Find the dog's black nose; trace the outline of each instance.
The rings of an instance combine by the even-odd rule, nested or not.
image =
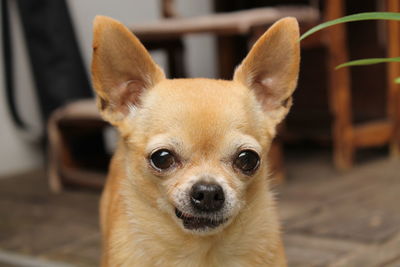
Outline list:
[[[198,182],[193,185],[190,194],[192,206],[196,209],[201,211],[208,212],[212,212],[217,211],[221,209],[225,200],[224,192],[221,186],[217,184],[211,183],[202,182]]]

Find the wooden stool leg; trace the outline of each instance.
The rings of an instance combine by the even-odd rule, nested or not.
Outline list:
[[[184,46],[183,41],[182,39],[178,39],[173,42],[172,41],[167,50],[168,67],[170,74],[170,78],[186,78],[186,70],[184,60]]]
[[[221,36],[217,38],[218,42],[217,41],[218,47],[218,72],[219,78],[224,79],[230,79],[232,76],[232,68],[234,68],[235,64],[234,57],[233,55],[235,54],[234,39],[232,36]]]
[[[47,126],[48,132],[48,148],[47,152],[48,162],[47,168],[49,188],[52,193],[59,193],[63,190],[63,185],[59,170],[60,154],[61,148],[63,145],[62,139],[57,123],[59,119],[61,111],[55,111],[50,118]]]
[[[232,79],[235,68],[242,60],[246,55],[248,51],[247,46],[248,38],[244,36],[221,35],[217,37],[218,60],[218,74],[220,79]]]
[[[351,85],[350,74],[348,68],[343,68],[335,71],[335,67],[341,63],[348,61],[346,30],[344,23],[339,25],[326,29],[325,36],[325,41],[328,48],[328,52],[329,92],[329,101],[333,116],[333,127],[332,134],[334,149],[333,154],[335,166],[339,169],[343,170],[351,167],[353,163],[354,146],[353,142],[352,125],[351,98]],[[331,20],[343,16],[344,5],[342,0],[327,0],[326,20]]]
[[[400,76],[400,66],[397,62],[395,63],[389,63],[388,67],[387,78],[388,87],[387,98],[387,113],[390,120],[393,124],[393,131],[390,146],[391,157],[400,157],[400,85],[394,83],[394,79]],[[400,23],[397,21],[388,21],[388,57],[400,57]],[[400,2],[397,0],[387,0],[387,10],[391,12],[400,12]]]
[[[170,78],[186,78],[186,69],[184,59],[184,44],[182,38],[171,38],[173,39],[151,40],[146,40],[142,41],[143,44],[149,51],[154,50],[162,50],[166,52],[168,68]],[[138,36],[139,40],[142,36]]]

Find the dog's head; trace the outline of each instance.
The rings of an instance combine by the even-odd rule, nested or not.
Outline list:
[[[128,29],[118,22],[106,17],[96,17],[94,28],[92,74],[100,111],[105,119],[118,128],[122,138],[123,162],[120,168],[126,168],[127,179],[143,200],[163,211],[186,231],[199,234],[210,234],[219,231],[229,224],[251,200],[258,185],[255,181],[265,180],[267,175],[266,156],[275,133],[276,125],[286,116],[291,104],[291,96],[296,86],[299,66],[298,24],[294,18],[282,19],[272,26],[255,44],[248,55],[236,70],[232,81],[201,79],[166,79],[162,70],[157,66],[141,43]],[[257,188],[266,194],[267,188]]]

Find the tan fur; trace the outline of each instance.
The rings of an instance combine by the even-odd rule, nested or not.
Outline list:
[[[95,21],[93,63],[92,68],[93,80],[98,96],[99,108],[105,119],[115,125],[122,136],[111,164],[108,180],[101,199],[101,224],[103,245],[101,266],[286,266],[283,246],[280,235],[280,229],[273,196],[269,189],[268,172],[266,156],[275,133],[275,127],[284,117],[290,108],[290,97],[296,86],[299,64],[298,26],[294,18],[286,18],[276,23],[256,44],[236,72],[233,81],[202,79],[182,79],[168,80],[137,39],[120,23],[105,17],[97,17]],[[206,234],[198,234],[183,229],[175,215],[176,196],[188,184],[202,175],[218,178],[231,193],[234,205],[228,223]],[[182,160],[177,168],[168,173],[157,173],[149,166],[148,157],[151,150],[160,147],[176,150]],[[260,168],[250,177],[241,174],[232,167],[232,157],[240,147],[250,147],[258,152],[261,158]]]

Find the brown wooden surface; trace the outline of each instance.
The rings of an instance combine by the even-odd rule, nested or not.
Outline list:
[[[351,165],[353,160],[354,148],[352,134],[351,87],[349,68],[343,68],[335,71],[336,66],[344,62],[348,61],[348,54],[346,34],[346,28],[345,24],[341,24],[326,29],[325,36],[325,43],[328,48],[329,54],[328,58],[329,86],[329,98],[330,106],[334,119],[332,127],[333,134],[334,152],[333,156],[336,167],[340,169],[348,169]],[[325,14],[325,20],[332,20],[340,17],[344,15],[344,0],[327,0]]]
[[[400,116],[399,107],[399,86],[393,83],[394,78],[400,76],[400,68],[399,64],[395,63],[390,64],[388,70],[387,109],[387,120],[382,121],[372,121],[358,125],[353,123],[353,112],[351,80],[349,68],[343,68],[335,70],[336,66],[349,60],[348,51],[348,42],[346,36],[346,24],[340,24],[325,30],[325,43],[328,48],[329,98],[330,107],[333,115],[332,135],[334,148],[333,155],[335,166],[339,169],[345,170],[350,168],[353,164],[355,150],[360,147],[365,147],[382,146],[391,142],[392,154],[399,154],[400,143],[399,124]],[[388,33],[388,56],[395,57],[400,55],[400,31],[398,22],[389,22]],[[342,0],[326,0],[325,20],[331,20],[343,16],[346,2]],[[398,12],[400,4],[398,0],[387,0],[387,11]]]
[[[312,23],[319,20],[319,13],[315,8],[304,6],[292,7],[288,6],[286,7],[274,7],[260,8],[249,10],[226,13],[192,17],[173,18],[154,22],[146,24],[131,25],[131,29],[139,38],[143,38],[147,40],[154,39],[170,38],[187,34],[202,33],[211,33],[221,35],[247,34],[254,27],[262,25],[269,25],[283,17],[290,16],[296,17],[302,23]]]
[[[184,53],[185,51],[184,43],[182,38],[172,38],[156,40],[157,39],[152,39],[148,40],[144,38],[141,38],[141,41],[148,51],[161,49],[165,51],[167,58],[168,69],[165,70],[169,78],[187,78],[187,71],[185,67]]]
[[[387,73],[388,80],[387,107],[387,111],[388,117],[393,123],[393,134],[390,139],[391,143],[391,155],[396,157],[400,157],[400,85],[393,82],[394,78],[400,77],[400,65],[397,61],[396,63],[388,63],[388,75]],[[388,57],[400,57],[400,22],[396,21],[388,21]],[[400,12],[400,1],[396,0],[387,0],[386,2],[388,10],[392,12]]]
[[[66,184],[101,189],[104,182],[104,174],[99,174],[100,171],[90,170],[84,167],[83,161],[75,156],[72,150],[73,146],[68,140],[84,135],[88,131],[101,133],[102,129],[108,125],[101,117],[98,112],[94,99],[77,101],[56,110],[49,119],[48,126],[48,135],[49,139],[48,152],[48,180],[50,188],[53,193],[60,193]],[[90,159],[95,161],[100,155],[96,155],[96,158]],[[103,161],[99,159],[99,163]]]
[[[376,121],[360,124],[355,126],[353,130],[353,142],[354,146],[359,147],[384,146],[383,145],[387,144],[393,135],[393,123],[388,120],[384,120],[380,121]]]

